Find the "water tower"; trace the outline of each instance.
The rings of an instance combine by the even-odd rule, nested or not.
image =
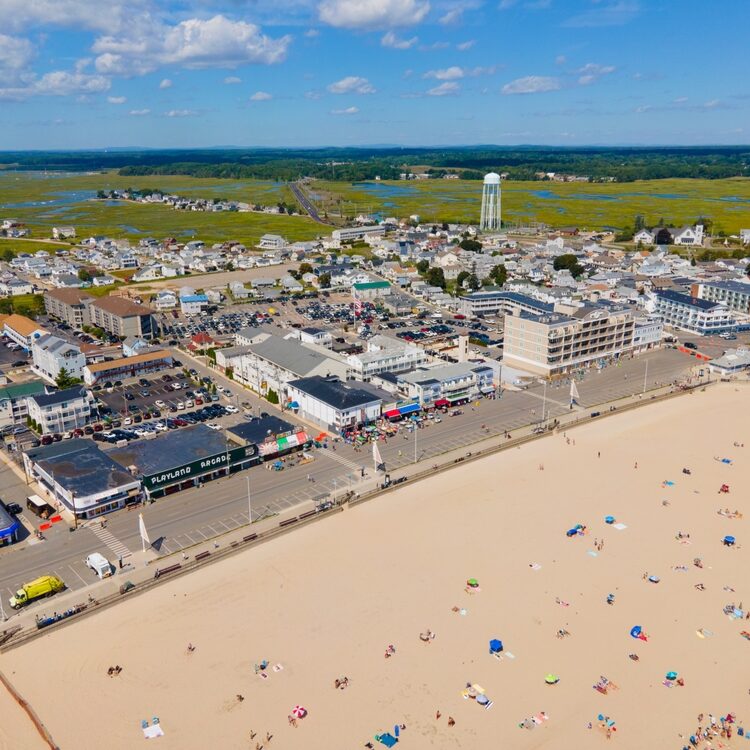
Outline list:
[[[496,173],[492,172],[485,175],[484,179],[480,223],[480,230],[499,230],[501,227],[501,190],[500,185],[501,177]]]

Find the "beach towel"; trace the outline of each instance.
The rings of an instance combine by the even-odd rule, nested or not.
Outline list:
[[[625,530],[628,526],[623,523],[618,523],[620,522],[613,524],[613,528],[614,528],[621,531],[621,530]]]
[[[597,557],[598,556],[598,552],[592,550],[588,550],[587,553],[589,555],[593,557]]]
[[[160,725],[156,725],[150,726],[143,729],[144,738],[149,739],[160,737],[165,734]]]
[[[540,564],[536,563],[532,563],[528,566],[533,570],[536,571],[540,570],[542,566]]]
[[[280,663],[277,664],[273,666],[273,671],[275,672],[279,672],[283,670],[284,668],[282,664]]]

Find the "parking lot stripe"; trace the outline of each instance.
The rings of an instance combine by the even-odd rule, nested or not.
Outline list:
[[[68,566],[75,575],[82,581],[84,585],[89,585],[89,583],[84,579],[80,575],[70,564],[69,566]]]

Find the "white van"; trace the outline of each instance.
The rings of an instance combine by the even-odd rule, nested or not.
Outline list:
[[[99,553],[95,552],[90,554],[85,560],[85,564],[95,572],[101,580],[102,579],[111,576],[113,573],[113,567],[105,557]]]

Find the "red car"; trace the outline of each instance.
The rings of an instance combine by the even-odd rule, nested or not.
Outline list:
[[[100,432],[104,429],[103,428],[102,424],[98,423],[97,423],[93,425],[93,428],[94,432]]]

